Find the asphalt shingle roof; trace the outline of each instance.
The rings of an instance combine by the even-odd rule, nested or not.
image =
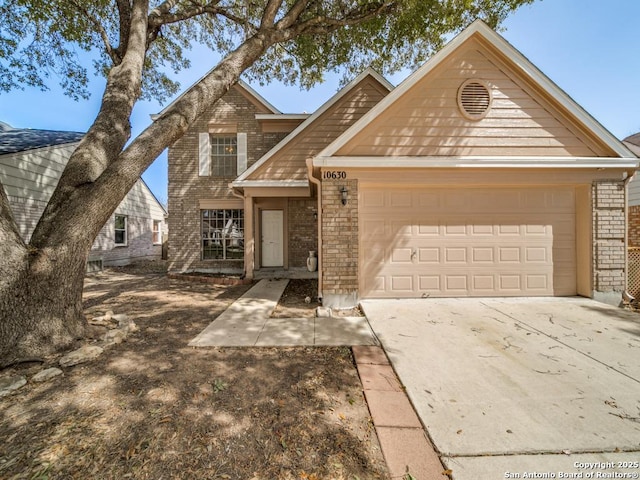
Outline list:
[[[0,122],[0,155],[20,152],[39,148],[78,142],[85,134],[80,132],[27,129],[14,128],[4,122]]]
[[[635,134],[634,134],[624,139],[624,141],[640,147],[640,132]]]

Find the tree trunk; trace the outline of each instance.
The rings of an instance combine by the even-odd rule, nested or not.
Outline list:
[[[82,291],[84,278],[87,248],[73,241],[58,247],[35,253],[26,249],[15,257],[12,272],[3,272],[4,280],[0,285],[0,357],[0,366],[8,364],[20,359],[42,356],[66,348],[75,340],[83,335],[86,323],[82,309]]]
[[[220,98],[238,79],[244,70],[256,61],[270,45],[286,38],[287,32],[273,32],[266,36],[261,34],[248,39],[236,50],[230,54],[193,89],[186,94],[121,152],[115,154],[107,146],[112,133],[95,125],[91,128],[95,138],[83,142],[69,160],[69,164],[33,234],[30,245],[25,245],[18,233],[5,196],[0,193],[0,366],[22,358],[48,354],[65,348],[83,334],[86,322],[82,310],[82,293],[86,260],[95,237],[144,170],[162,150],[179,138],[208,105]],[[100,116],[103,126],[111,116],[117,124],[123,109],[107,105],[103,102]],[[122,92],[116,83],[108,82],[105,98]]]

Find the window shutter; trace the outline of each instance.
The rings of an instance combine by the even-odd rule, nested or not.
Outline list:
[[[205,132],[199,134],[199,176],[210,176],[211,172],[211,165],[210,142],[209,133]]]
[[[237,133],[237,175],[242,174],[247,168],[247,133]]]

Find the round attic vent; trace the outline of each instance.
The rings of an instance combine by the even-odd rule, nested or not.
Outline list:
[[[460,109],[464,116],[470,119],[475,120],[483,118],[488,112],[490,108],[492,99],[490,90],[485,83],[479,80],[472,79],[464,82],[461,86],[458,92],[458,104]]]

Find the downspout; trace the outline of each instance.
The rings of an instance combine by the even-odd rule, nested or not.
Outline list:
[[[313,157],[306,158],[306,162],[308,178],[317,188],[317,220],[318,242],[318,250],[317,254],[318,262],[318,301],[322,302],[323,294],[323,282],[322,267],[323,263],[322,258],[322,201],[321,203],[322,185],[320,179],[316,178],[313,173]]]
[[[245,205],[245,201],[244,190],[240,194],[241,191],[235,187],[232,186],[232,184],[227,184],[233,196],[241,199],[243,203],[243,208]],[[247,278],[247,262],[246,255],[243,264],[244,272],[242,278]],[[243,234],[245,243],[245,252],[247,247],[246,243],[246,222]],[[250,221],[253,222],[253,216],[251,213],[250,217]],[[246,216],[247,212],[245,210],[245,222],[246,220]],[[252,236],[253,234],[253,228],[251,228]],[[250,277],[252,278],[252,274]]]

